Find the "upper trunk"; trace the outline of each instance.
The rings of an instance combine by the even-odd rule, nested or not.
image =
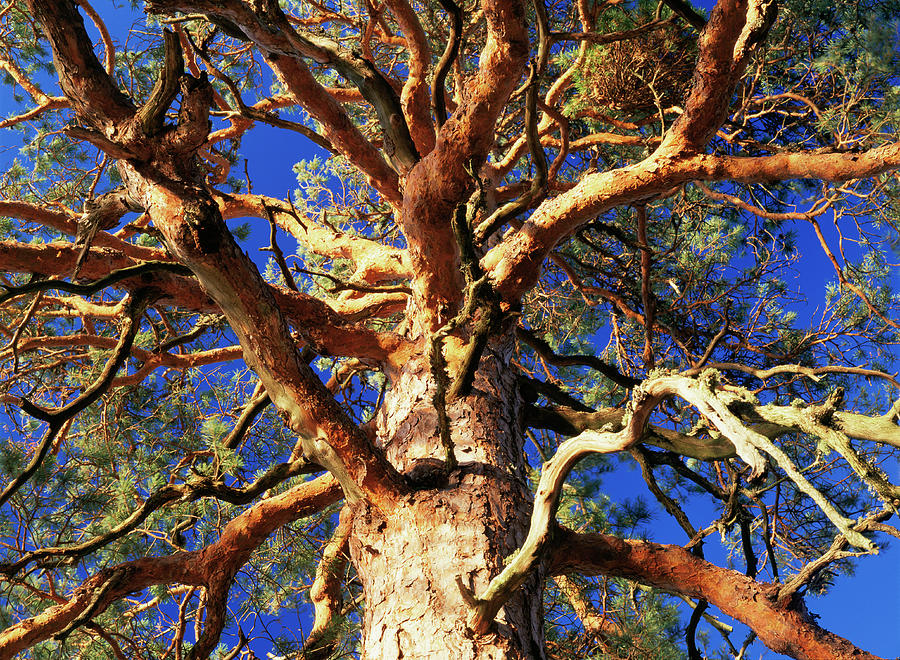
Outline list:
[[[378,439],[393,464],[422,486],[386,517],[364,502],[358,503],[350,545],[352,559],[364,587],[366,605],[362,657],[383,660],[398,658],[544,658],[540,608],[542,575],[537,574],[502,608],[494,630],[478,639],[467,627],[469,611],[456,580],[477,593],[502,569],[504,558],[516,550],[525,538],[531,503],[522,448],[522,432],[519,420],[520,407],[507,345],[487,349],[470,395],[447,406],[459,466],[441,486],[443,449],[439,437],[437,415],[431,400],[434,384],[426,358],[410,361],[394,384],[377,421]]]

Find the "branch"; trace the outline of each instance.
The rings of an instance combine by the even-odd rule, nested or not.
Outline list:
[[[131,118],[136,108],[119,88],[97,59],[92,47],[93,40],[88,35],[80,14],[71,0],[27,0],[27,7],[40,24],[53,50],[54,62],[62,89],[79,118],[89,126],[108,129],[104,133],[113,134],[117,123]]]
[[[164,62],[158,78],[147,101],[136,113],[136,120],[139,124],[143,133],[148,136],[156,135],[162,128],[166,112],[178,93],[180,80],[184,71],[184,60],[179,39],[173,31],[164,29]]]
[[[317,353],[337,356],[346,355],[372,360],[391,369],[404,363],[412,342],[392,332],[377,332],[358,324],[314,296],[271,285],[266,285],[285,316],[300,332],[302,339],[314,347]],[[167,304],[192,312],[220,314],[221,310],[209,297],[193,277],[185,278],[182,273],[191,274],[183,265],[171,262],[155,262],[137,264],[119,250],[93,249],[82,270],[82,277],[96,278],[92,284],[76,284],[54,279],[52,287],[88,295],[98,283],[119,284],[121,288],[133,291],[149,286],[160,291]],[[7,272],[39,273],[47,277],[58,277],[70,273],[77,257],[77,248],[56,243],[52,246],[0,241],[0,259]],[[13,289],[18,296],[35,289]],[[123,273],[130,273],[138,277],[122,279]],[[115,282],[104,279],[113,272]],[[152,263],[162,264],[158,270]]]
[[[646,369],[651,370],[654,366],[653,341],[653,330],[656,313],[656,298],[652,291],[650,279],[652,266],[652,251],[649,245],[647,235],[647,216],[646,205],[640,204],[635,207],[637,219],[637,237],[640,245],[641,293],[645,321],[644,326],[644,344],[642,357]]]
[[[340,512],[339,524],[324,549],[316,570],[315,578],[310,590],[310,598],[314,607],[314,615],[313,628],[304,643],[298,660],[324,660],[331,656],[337,645],[337,641],[334,628],[338,625],[342,608],[341,587],[349,556],[349,540],[352,529],[353,511],[350,507],[345,505]]]
[[[705,155],[680,155],[672,158],[661,149],[639,163],[609,171],[588,174],[572,189],[541,204],[519,230],[506,235],[501,243],[489,251],[482,260],[482,265],[491,276],[496,288],[507,302],[517,300],[538,281],[543,261],[558,243],[584,225],[613,208],[667,193],[692,180],[715,181],[729,180],[746,183],[800,179],[817,179],[839,181],[870,177],[900,167],[900,141],[861,152],[818,153],[809,151],[752,157]]]
[[[483,244],[492,234],[518,215],[526,210],[546,193],[548,177],[548,165],[545,153],[540,141],[537,124],[537,94],[540,80],[537,66],[532,62],[529,79],[526,85],[524,129],[535,172],[530,188],[516,199],[500,207],[480,223],[474,233],[479,244]],[[545,28],[546,17],[544,21],[538,24]],[[539,3],[544,0],[535,0]]]
[[[269,242],[269,246],[259,249],[272,252],[277,265],[282,276],[287,286],[294,291],[300,291],[287,264],[283,253],[277,243],[277,227],[271,209],[263,203],[263,208],[270,227]]]
[[[288,427],[298,435],[306,458],[330,470],[341,483],[350,501],[367,498],[384,511],[388,511],[406,489],[405,481],[325,387],[311,367],[302,360],[279,303],[269,285],[229,231],[213,198],[202,191],[187,193],[182,186],[148,181],[129,166],[123,166],[123,179],[144,199],[153,224],[162,232],[173,255],[189,267],[226,316],[242,347],[247,366],[257,374]]]
[[[533,348],[545,361],[558,367],[575,366],[587,366],[599,372],[604,376],[622,387],[631,388],[640,383],[640,381],[620,373],[615,367],[592,355],[559,355],[554,352],[548,343],[530,331],[521,326],[516,326],[516,336]]]
[[[78,231],[78,215],[67,209],[63,212],[16,200],[0,200],[0,214],[45,226],[71,236],[76,236]],[[136,260],[147,261],[159,260],[166,254],[162,250],[135,245],[105,232],[98,232],[93,241],[93,245],[99,247],[113,247],[123,255]]]
[[[462,15],[460,9],[453,0],[439,0],[441,5],[450,17],[450,23],[448,39],[445,49],[434,71],[434,81],[432,85],[432,100],[437,126],[439,130],[447,120],[445,79],[453,63],[457,58],[462,34]]]
[[[528,41],[522,0],[483,0],[481,6],[486,22],[487,36],[484,49],[480,54],[478,71],[470,78],[465,99],[442,127],[434,150],[419,162],[407,178],[400,225],[407,240],[415,278],[413,289],[416,309],[422,310],[421,319],[413,319],[425,332],[432,332],[444,324],[446,317],[453,314],[462,302],[462,286],[456,251],[446,247],[455,243],[449,219],[458,204],[467,198],[473,184],[470,170],[478,171],[494,142],[494,127],[524,69],[528,51]]]
[[[254,396],[248,401],[230,433],[222,440],[222,447],[229,449],[236,449],[247,433],[257,417],[272,401],[269,397],[258,384],[257,391],[254,392]]]
[[[356,267],[352,280],[373,283],[389,280],[406,279],[411,277],[411,266],[407,251],[350,233],[338,231],[326,223],[323,216],[317,219],[307,216],[301,218],[290,202],[260,195],[222,195],[219,204],[225,219],[249,216],[264,218],[266,207],[270,210],[279,227],[302,243],[304,247],[315,253],[332,258],[352,259]]]
[[[681,547],[638,541],[628,541],[601,534],[579,534],[560,528],[554,533],[548,571],[552,574],[578,573],[611,575],[634,580],[665,590],[707,600],[728,615],[750,626],[767,646],[774,651],[809,660],[825,658],[856,658],[874,660],[879,659],[855,647],[848,641],[818,627],[811,618],[797,609],[776,604],[778,586],[759,583],[735,571],[718,567],[697,557]]]
[[[301,60],[301,56],[311,57],[335,69],[354,84],[375,109],[385,138],[385,154],[397,171],[406,172],[418,159],[399,100],[389,82],[381,72],[361,56],[349,51],[325,37],[296,31],[276,4],[268,3],[256,10],[245,3],[197,1],[186,3],[179,0],[155,0],[147,4],[150,12],[171,15],[178,11],[199,11],[220,21],[236,26],[242,35],[256,44],[263,52],[276,74],[304,108],[324,126],[326,139],[371,177],[375,187],[391,201],[399,202],[396,175],[389,175],[369,157],[373,156],[384,165],[388,164],[375,153],[372,146],[352,123],[344,111],[324,90]]]
[[[779,589],[776,601],[778,605],[787,606],[799,589],[805,586],[830,564],[838,560],[866,555],[871,553],[848,552],[844,551],[848,544],[847,539],[842,535],[836,535],[829,549],[819,558],[806,564],[802,569]],[[870,531],[877,528],[874,524],[888,519],[894,515],[894,511],[888,508],[870,514],[854,526],[854,530],[859,532]]]
[[[426,154],[434,148],[435,138],[434,130],[432,126],[428,95],[428,69],[432,61],[429,43],[417,13],[407,0],[386,0],[386,4],[395,18],[400,29],[404,34],[409,57],[407,62],[408,74],[400,95],[401,103],[412,138],[419,153]]]
[[[109,387],[116,373],[128,357],[134,340],[140,327],[140,319],[153,294],[148,290],[140,290],[129,302],[123,332],[113,352],[96,380],[80,395],[63,407],[52,410],[43,409],[23,397],[21,404],[23,411],[30,415],[48,423],[49,427],[30,462],[0,493],[0,506],[7,502],[12,495],[37,471],[57,435],[67,422],[96,401]]]
[[[526,579],[531,569],[541,558],[552,537],[552,526],[561,491],[568,473],[581,458],[591,454],[623,451],[641,441],[650,415],[657,405],[670,396],[678,396],[692,405],[733,444],[738,455],[751,466],[751,480],[761,475],[766,465],[760,451],[770,455],[802,492],[809,496],[851,544],[869,551],[874,549],[872,541],[853,529],[853,522],[841,515],[829,501],[808,482],[783,451],[761,434],[745,426],[728,408],[735,403],[734,392],[723,395],[716,392],[715,374],[709,370],[696,380],[679,376],[661,375],[653,376],[635,389],[620,431],[585,431],[561,444],[553,458],[543,465],[528,534],[523,544],[499,575],[493,578],[482,594],[474,596],[462,582],[458,581],[463,597],[470,606],[469,625],[475,632],[486,632],[497,613],[510,596]]]
[[[692,7],[690,3],[683,0],[661,0],[667,6],[675,13],[681,17],[698,31],[702,31],[706,25],[706,20]]]
[[[700,151],[726,120],[734,89],[745,69],[751,52],[763,40],[771,22],[766,26],[762,15],[770,8],[777,8],[776,2],[769,0],[750,0],[746,2],[731,0],[717,3],[699,39],[699,53],[690,92],[685,102],[684,112],[665,135],[659,150],[671,154]]]
[[[605,33],[589,32],[572,32],[558,31],[550,32],[549,36],[552,41],[582,41],[597,45],[602,45],[631,40],[656,30],[664,28],[672,24],[672,19],[653,20],[633,29]]]
[[[100,615],[113,601],[153,585],[177,583],[194,586],[206,586],[226,575],[230,580],[250,557],[253,551],[275,530],[293,521],[319,511],[341,498],[340,484],[329,474],[296,486],[281,494],[261,501],[228,523],[217,541],[199,551],[183,552],[170,556],[143,558],[107,569],[85,580],[65,602],[48,608],[38,615],[14,624],[0,633],[0,660],[10,660],[21,652],[65,629],[89,609],[91,616]],[[97,599],[97,593],[110,583],[110,576],[123,575]]]
[[[702,358],[697,366],[680,373],[687,376],[699,375],[705,368],[710,368],[720,371],[739,371],[763,380],[779,375],[799,374],[816,382],[822,381],[821,376],[832,373],[858,375],[870,378],[884,379],[900,391],[900,382],[895,375],[862,367],[835,365],[827,365],[816,367],[811,367],[793,364],[785,365],[779,365],[766,369],[761,369],[738,363],[723,363],[719,362],[707,363],[704,368]],[[727,324],[722,328],[727,330]]]
[[[107,287],[132,278],[139,278],[151,273],[164,272],[180,275],[192,275],[190,269],[178,263],[157,261],[143,263],[118,269],[101,278],[90,283],[75,283],[58,280],[38,280],[19,286],[4,286],[5,291],[0,297],[0,305],[16,297],[32,292],[41,292],[51,290],[59,290],[82,295],[91,295]]]
[[[457,583],[464,599],[470,607],[469,626],[474,632],[482,634],[488,631],[497,613],[512,594],[526,579],[531,569],[541,558],[551,541],[551,523],[554,519],[564,481],[575,464],[588,454],[621,452],[638,441],[651,412],[662,400],[665,392],[658,392],[653,380],[635,389],[631,404],[631,414],[624,428],[618,433],[587,431],[562,443],[553,458],[543,465],[528,534],[524,542],[500,574],[493,578],[485,590],[477,596],[473,595],[458,576]]]
[[[798,409],[792,425],[807,434],[821,439],[828,448],[840,454],[859,477],[865,483],[889,506],[900,500],[900,487],[891,483],[884,471],[872,465],[857,452],[851,444],[847,432],[843,429],[834,404],[831,400],[837,392],[841,398],[844,392],[839,389],[832,393],[828,402],[820,406],[811,406]],[[891,434],[893,443],[900,444],[900,427],[888,421],[887,427]],[[867,426],[875,427],[880,420],[869,418]],[[764,407],[760,407],[760,416],[772,417]],[[870,546],[861,546],[871,550]]]

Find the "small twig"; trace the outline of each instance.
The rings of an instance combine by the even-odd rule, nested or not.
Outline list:
[[[25,328],[33,316],[43,296],[43,291],[38,291],[26,312],[22,320],[17,326],[8,344],[3,350],[12,350],[13,360],[13,366],[12,371],[14,374],[18,373],[19,362],[18,347],[18,342]]]
[[[776,598],[776,603],[780,606],[785,606],[797,591],[812,580],[819,572],[835,561],[842,559],[873,554],[873,550],[862,552],[849,552],[844,550],[849,542],[845,534],[835,536],[829,549],[819,558],[807,564],[791,579],[782,586]],[[857,533],[870,530],[873,523],[877,523],[887,519],[894,515],[894,511],[889,508],[872,513],[854,526],[853,530]]]
[[[277,226],[273,216],[271,208],[263,201],[263,208],[266,218],[270,225],[269,246],[260,248],[261,251],[268,251],[272,252],[275,260],[284,279],[287,286],[295,291],[300,291],[287,264],[283,253],[277,244]]]
[[[726,315],[722,326],[715,336],[711,340],[707,346],[703,354],[693,366],[694,369],[702,369],[711,356],[716,346],[729,330],[729,320],[726,306]]]

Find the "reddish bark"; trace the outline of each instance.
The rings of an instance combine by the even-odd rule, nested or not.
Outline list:
[[[559,528],[551,553],[549,571],[552,575],[571,572],[619,576],[695,598],[705,599],[728,615],[748,625],[770,649],[802,660],[859,659],[878,660],[877,656],[862,651],[846,640],[820,628],[798,602],[783,607],[774,603],[780,586],[757,582],[733,570],[721,568],[702,559],[681,547],[640,541],[626,540],[602,534],[578,534]]]
[[[262,197],[217,197],[202,184],[196,156],[210,143],[208,113],[214,95],[206,80],[166,70],[182,84],[177,125],[153,126],[141,119],[146,111],[160,120],[176,94],[170,91],[159,107],[136,108],[97,61],[77,11],[70,1],[29,0],[51,43],[62,87],[85,128],[73,131],[120,160],[123,178],[165,240],[172,257],[101,234],[81,273],[92,280],[141,259],[172,258],[188,266],[199,281],[162,274],[124,287],[154,285],[182,308],[224,312],[241,345],[241,350],[309,457],[330,469],[340,483],[354,514],[350,551],[366,596],[363,657],[542,657],[541,590],[544,565],[505,604],[492,629],[480,637],[467,627],[472,612],[467,590],[480,592],[524,539],[530,501],[510,346],[494,340],[481,362],[472,394],[450,403],[451,436],[459,469],[447,475],[434,403],[435,386],[424,343],[351,324],[322,301],[268,285],[225,227],[223,215],[264,211]],[[322,126],[325,136],[396,210],[409,248],[403,250],[297,223],[282,204],[274,219],[321,255],[354,260],[358,277],[367,282],[412,278],[412,334],[435,331],[455,313],[465,293],[449,217],[474,187],[472,176],[494,144],[493,131],[524,71],[529,43],[521,0],[482,0],[488,35],[475,75],[458,91],[459,104],[434,141],[424,97],[428,44],[406,0],[387,0],[411,46],[410,76],[402,95],[404,114],[417,147],[428,154],[409,170],[405,183],[301,59],[306,56],[329,62],[330,52],[295,38],[275,4],[201,0],[157,0],[149,4],[158,11],[209,12],[233,22],[264,53],[277,78]],[[585,176],[571,189],[540,205],[528,221],[502,239],[483,259],[497,289],[511,307],[537,282],[544,259],[563,238],[608,209],[665,194],[692,180],[845,179],[868,176],[900,165],[900,144],[860,153],[799,153],[749,159],[699,154],[721,124],[759,28],[752,13],[763,3],[722,0],[703,34],[694,85],[683,114],[653,154],[638,164]],[[102,588],[98,612],[129,591],[169,581],[205,586],[209,593],[207,628],[194,653],[201,656],[213,648],[223,625],[228,590],[235,573],[273,529],[339,498],[337,482],[329,477],[261,502],[228,524],[217,542],[197,552],[136,561],[88,579],[70,599],[0,634],[0,658],[8,657],[75,622]],[[775,605],[771,588],[705,562],[678,547],[559,532],[549,566],[552,572],[571,570],[618,575],[707,600],[749,624],[774,649],[803,658],[872,657],[818,627],[796,609]],[[355,425],[302,358],[289,322],[318,351],[379,361],[394,382],[375,426],[376,442]],[[59,276],[72,271],[77,251],[70,245],[31,246],[4,241],[0,253],[7,270]],[[1,201],[0,211],[72,233],[74,216]],[[402,295],[361,302],[367,316],[392,313],[406,299]],[[106,346],[107,338],[78,336],[60,340]],[[610,140],[621,144],[629,140],[599,134],[583,142]],[[262,19],[267,10],[282,29],[275,30]],[[636,321],[652,320],[622,303]],[[25,350],[47,338],[22,340]],[[645,277],[650,301],[649,249]]]
[[[340,486],[332,476],[327,475],[297,486],[282,494],[260,502],[231,521],[216,542],[199,551],[185,552],[165,557],[145,558],[107,569],[85,580],[74,592],[71,597],[36,616],[13,625],[0,633],[0,660],[9,660],[22,651],[58,633],[85,611],[99,590],[113,578],[117,580],[105,593],[94,609],[95,615],[103,612],[109,604],[130,593],[160,584],[207,585],[225,575],[230,580],[247,560],[254,549],[276,529],[289,522],[316,512],[339,499],[341,492]]]
[[[467,167],[474,166],[477,172],[493,142],[492,128],[524,70],[528,49],[528,40],[524,23],[524,6],[520,0],[485,0],[482,5],[487,21],[489,37],[481,55],[478,72],[461,94],[462,102],[440,131],[435,148],[414,167],[407,178],[400,223],[409,245],[409,252],[415,275],[413,284],[414,306],[422,317],[419,321],[426,331],[442,326],[454,312],[462,297],[462,282],[455,239],[451,230],[450,216],[454,209],[475,186]]]
[[[267,285],[278,306],[290,322],[303,329],[302,338],[325,354],[348,355],[373,360],[392,369],[403,363],[411,347],[410,343],[395,333],[372,331],[359,324],[353,323],[315,297],[285,288]],[[0,260],[8,272],[37,273],[50,277],[65,277],[72,273],[79,249],[69,243],[27,244],[10,241],[0,241]],[[128,290],[151,286],[161,291],[166,302],[181,309],[206,313],[216,313],[222,311],[193,279],[162,272],[118,282],[115,286]],[[80,272],[80,277],[89,280],[98,280],[116,270],[139,264],[124,251],[109,248],[91,249],[89,256]]]

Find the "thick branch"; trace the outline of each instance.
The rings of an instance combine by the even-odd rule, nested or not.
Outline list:
[[[685,110],[664,137],[660,150],[670,153],[701,150],[715,134],[727,117],[734,88],[744,71],[751,51],[764,38],[769,26],[758,24],[760,14],[777,3],[766,0],[722,0],[716,4],[700,37],[698,62],[695,67],[690,94],[685,102]]]
[[[136,118],[145,134],[152,135],[162,129],[166,112],[179,91],[179,83],[184,67],[183,55],[178,37],[171,30],[165,30],[163,34],[164,38],[164,62],[163,67],[147,101],[137,112]]]
[[[551,524],[554,520],[561,490],[567,476],[576,463],[588,454],[621,452],[638,441],[649,416],[665,395],[665,391],[657,391],[656,383],[651,382],[645,387],[637,388],[634,393],[631,416],[623,429],[619,433],[587,431],[562,443],[553,458],[543,466],[535,498],[535,503],[528,534],[522,546],[500,574],[492,579],[487,588],[475,597],[458,577],[457,582],[464,598],[471,608],[469,624],[474,631],[484,633],[488,630],[496,614],[513,593],[526,579],[531,569],[542,556],[551,538]]]
[[[870,177],[900,167],[900,142],[877,147],[864,152],[820,153],[809,151],[758,157],[699,155],[671,158],[658,151],[640,163],[609,171],[586,175],[574,188],[540,205],[519,230],[508,235],[483,258],[483,267],[489,272],[499,292],[509,301],[516,300],[537,282],[542,262],[557,244],[583,225],[612,208],[666,193],[691,180],[731,180],[745,183],[799,179],[817,179],[836,181]]]
[[[401,221],[416,278],[413,285],[416,308],[423,310],[425,330],[430,332],[439,328],[461,303],[463,289],[456,250],[447,249],[455,243],[449,220],[457,205],[466,198],[474,183],[469,172],[478,170],[493,142],[493,127],[524,69],[528,50],[528,41],[524,23],[524,7],[521,0],[484,0],[482,6],[487,23],[488,37],[480,58],[478,71],[468,85],[464,101],[442,127],[434,150],[416,165],[407,178]]]
[[[40,23],[53,51],[54,65],[64,92],[81,120],[92,126],[105,127],[111,131],[116,122],[131,118],[136,108],[124,95],[97,59],[92,48],[92,41],[85,28],[84,23],[74,3],[69,0],[28,0],[27,4],[32,14]]]
[[[309,343],[320,354],[352,356],[372,360],[388,366],[403,364],[411,343],[391,332],[375,332],[353,322],[321,300],[307,294],[269,285],[269,289],[287,319],[299,330],[303,340]],[[201,288],[193,277],[187,277],[162,270],[144,266],[145,270],[133,272],[138,277],[108,282],[118,288],[134,291],[142,287],[151,286],[160,292],[163,301],[181,309],[203,313],[222,313],[220,309]],[[7,272],[37,273],[49,277],[63,277],[71,273],[78,255],[78,247],[58,243],[42,245],[0,241],[0,260]],[[132,272],[125,270],[140,265],[119,251],[110,249],[91,249],[80,274],[82,278],[100,282],[112,272]],[[82,287],[82,291],[90,291],[92,285],[73,284],[56,280],[51,288]],[[181,271],[185,266],[165,261],[171,270]]]
[[[431,52],[427,38],[415,10],[407,0],[386,0],[386,4],[396,19],[401,30],[404,34],[409,55],[408,64],[408,75],[401,91],[400,98],[411,136],[419,153],[426,154],[434,148],[435,134],[431,122],[431,116],[429,104],[427,74],[431,59]]]
[[[398,175],[388,167],[388,162],[361,133],[343,109],[327,92],[315,78],[302,60],[300,55],[309,56],[333,66],[354,83],[376,110],[387,141],[391,140],[397,158],[407,169],[417,158],[396,94],[380,72],[362,58],[347,52],[325,39],[296,33],[276,4],[262,2],[259,14],[247,3],[231,1],[225,2],[165,0],[156,0],[148,4],[151,12],[170,15],[178,11],[192,12],[198,10],[236,27],[262,50],[277,77],[307,111],[322,125],[325,138],[368,176],[371,184],[391,203],[399,204]]]
[[[273,531],[290,522],[321,510],[341,497],[341,485],[330,475],[325,475],[310,482],[300,484],[280,495],[263,500],[228,523],[217,541],[200,551],[184,552],[172,556],[144,558],[105,570],[85,580],[66,601],[47,609],[40,614],[12,625],[0,634],[0,660],[10,660],[22,651],[62,631],[91,607],[93,615],[100,614],[115,600],[153,585],[177,583],[204,587],[217,575],[234,575],[249,558],[251,554]],[[105,589],[102,598],[97,601],[96,594],[115,577],[115,587]]]
[[[679,546],[670,546],[640,541],[628,541],[601,534],[578,534],[559,528],[554,536],[549,571],[554,574],[577,573],[612,575],[631,579],[665,590],[707,600],[728,615],[750,626],[770,649],[803,660],[822,660],[828,658],[854,658],[879,660],[874,656],[856,648],[848,641],[818,627],[813,620],[796,609],[775,604],[778,586],[759,583],[735,571],[718,567],[696,556]]]
[[[529,427],[549,429],[564,435],[573,436],[587,430],[600,430],[605,429],[620,430],[625,416],[625,410],[611,408],[593,412],[585,412],[560,406],[548,407],[532,407],[526,408],[525,422]],[[707,461],[719,460],[736,457],[735,447],[724,437],[699,437],[680,433],[664,427],[648,424],[640,442],[673,452],[680,455]]]
[[[533,567],[540,559],[550,540],[560,493],[569,472],[580,459],[590,454],[622,451],[641,441],[650,414],[661,401],[671,396],[678,396],[693,406],[734,445],[736,453],[752,467],[751,478],[761,475],[766,465],[761,450],[772,457],[801,491],[810,497],[852,545],[871,551],[874,547],[871,541],[853,528],[853,522],[841,515],[829,501],[807,481],[782,450],[765,437],[745,425],[730,411],[727,399],[715,393],[715,373],[707,372],[697,380],[667,375],[652,377],[637,387],[620,431],[585,431],[561,444],[553,458],[543,466],[536,494],[529,532],[522,546],[500,574],[493,578],[484,592],[476,597],[459,581],[459,587],[471,610],[469,625],[477,632],[485,632],[502,605],[524,581]]]
[[[167,245],[176,257],[191,268],[204,288],[220,307],[241,343],[248,366],[256,372],[288,426],[300,436],[305,456],[334,473],[351,501],[365,496],[386,511],[404,489],[402,478],[326,389],[313,370],[301,358],[277,300],[255,266],[237,244],[224,223],[216,203],[203,193],[165,182],[151,184],[135,172],[126,170],[127,179],[132,187],[141,191],[143,202],[155,224],[165,236]]]

